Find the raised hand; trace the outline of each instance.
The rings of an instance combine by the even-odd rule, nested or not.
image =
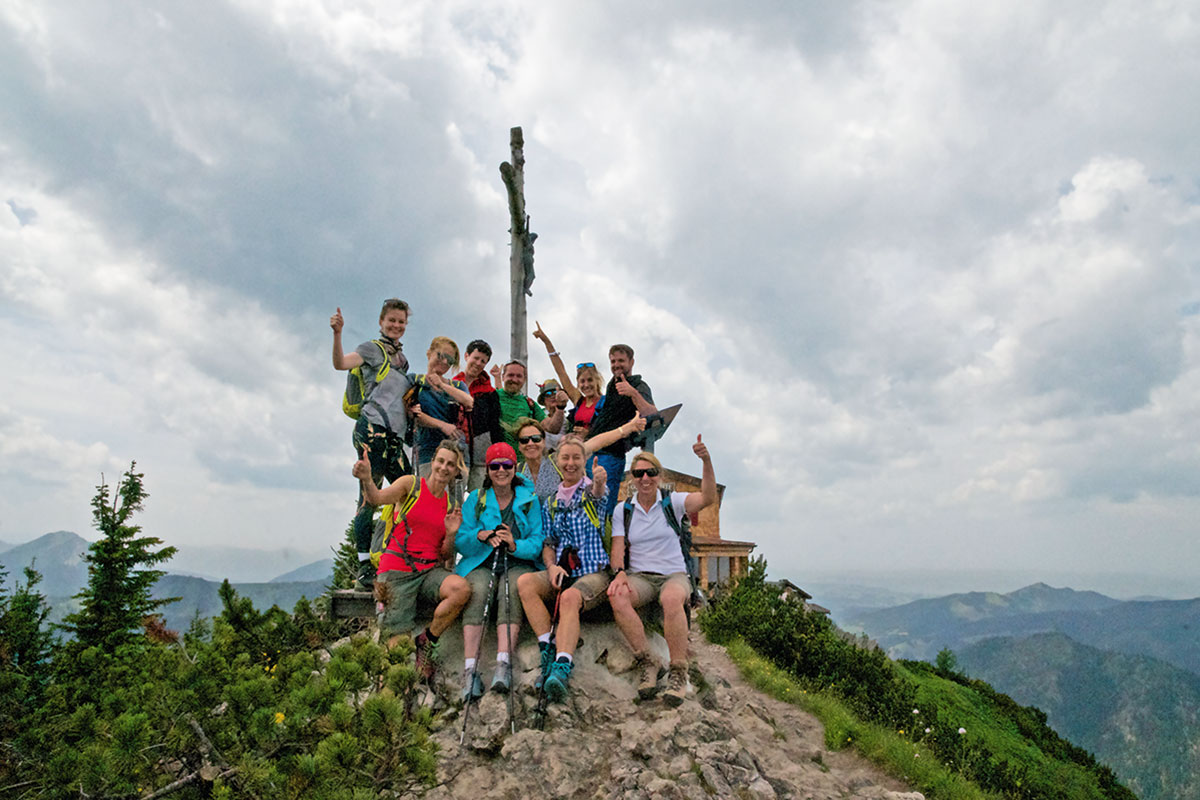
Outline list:
[[[702,441],[701,435],[698,434],[695,444],[693,446],[693,452],[703,461],[707,461],[711,458],[707,446]]]
[[[623,396],[632,397],[638,394],[638,391],[630,384],[628,380],[619,380],[616,384],[616,391]]]
[[[547,348],[548,351],[552,351],[553,347],[546,333],[540,328],[540,322],[535,321],[535,329],[532,333],[533,337],[543,342]]]
[[[334,315],[331,316],[330,321],[330,326],[335,334],[340,334],[344,325],[344,319],[339,306]]]
[[[360,480],[367,480],[372,477],[372,473],[369,455],[369,450],[368,446],[364,444],[362,450],[362,458],[353,465],[352,470],[352,475]]]
[[[446,384],[442,376],[436,373],[431,373],[426,374],[426,383],[438,391],[444,391]]]
[[[646,428],[646,421],[639,411],[635,413],[635,417],[629,422],[637,432],[643,432]]]
[[[604,467],[595,462],[593,465],[593,473],[592,478],[594,486],[605,486],[607,481],[607,472]]]
[[[462,521],[462,509],[459,507],[448,513],[445,518],[445,531],[447,536],[454,537],[457,533]]]
[[[500,382],[502,374],[500,366],[497,364],[493,364],[490,370],[490,373],[493,377],[496,382]]]

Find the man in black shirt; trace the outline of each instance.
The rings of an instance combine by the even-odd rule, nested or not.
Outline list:
[[[610,367],[613,376],[606,388],[604,404],[596,414],[588,431],[588,438],[617,428],[633,419],[638,412],[644,417],[656,412],[651,389],[639,375],[632,374],[634,359],[633,348],[624,344],[615,344],[609,349]],[[599,451],[595,461],[607,471],[608,492],[606,498],[605,514],[610,514],[617,502],[617,496],[625,469],[625,458],[630,446],[628,440],[621,440]]]

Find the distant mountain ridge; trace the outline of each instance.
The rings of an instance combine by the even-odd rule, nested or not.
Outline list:
[[[1039,633],[1058,632],[1088,646],[1135,655],[1146,655],[1200,675],[1200,600],[1119,601],[1094,592],[1081,592],[1036,584],[1006,595],[976,592],[915,601],[901,606],[862,614],[842,626],[855,632],[864,632],[875,640],[893,657],[932,660],[943,647],[958,650],[983,639],[1001,636],[1023,637]]]
[[[1103,651],[1080,643],[1060,633],[1044,633],[1021,639],[1006,637],[989,639],[957,651],[959,667],[970,675],[987,681],[1020,703],[1036,706],[1046,712],[1049,725],[1111,766],[1143,800],[1200,800],[1200,676],[1149,657]]]

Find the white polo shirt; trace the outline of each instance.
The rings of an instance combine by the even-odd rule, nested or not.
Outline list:
[[[649,511],[643,509],[636,497],[632,498],[633,510],[629,525],[628,539],[629,547],[629,562],[626,566],[630,571],[659,573],[664,575],[687,571],[678,537],[664,513],[660,496],[656,495],[655,502]],[[687,492],[672,492],[670,498],[677,519],[682,524],[685,512],[684,507]],[[614,536],[624,535],[624,504],[614,514]]]

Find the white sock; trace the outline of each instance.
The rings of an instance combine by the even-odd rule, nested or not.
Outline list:
[[[358,552],[358,561],[363,562],[370,560],[370,552]]]
[[[466,658],[465,661],[464,671],[469,672],[474,669],[478,659],[472,658]]]
[[[537,637],[539,643],[543,643],[548,644],[551,638],[551,634],[548,632]]]
[[[573,656],[570,654],[565,652],[559,651],[556,655],[556,660],[560,660],[564,658],[570,663],[573,663]]]
[[[497,652],[497,663],[510,663],[510,652]]]

